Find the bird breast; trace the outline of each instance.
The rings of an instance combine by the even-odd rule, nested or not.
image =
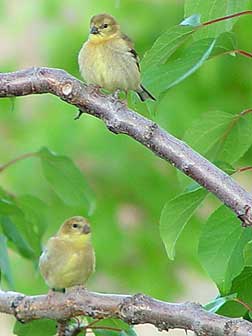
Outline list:
[[[85,283],[90,275],[94,271],[95,263],[95,255],[91,244],[89,241],[84,248],[78,249],[61,239],[53,237],[48,242],[47,248],[44,251],[40,258],[40,262],[39,264],[41,272],[47,284],[51,288],[66,288]]]
[[[140,74],[136,62],[127,45],[123,40],[119,38],[103,42],[103,43],[95,44],[89,41],[84,44],[79,54],[79,63],[81,74],[88,84],[94,84],[110,91],[114,91],[120,89],[125,91],[132,90],[137,90],[140,84]]]

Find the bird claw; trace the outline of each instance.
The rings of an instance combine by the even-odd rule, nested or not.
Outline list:
[[[89,86],[90,90],[91,88],[91,93],[94,94],[100,94],[101,92],[100,91],[101,87],[97,85],[91,84]]]
[[[81,115],[84,114],[84,110],[83,112],[80,108],[78,111],[78,113],[74,118],[74,120],[76,120],[80,119]]]
[[[122,91],[120,89],[116,89],[112,95],[112,98],[116,100],[119,100],[120,91]]]

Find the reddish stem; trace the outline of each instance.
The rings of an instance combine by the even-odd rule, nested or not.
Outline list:
[[[240,111],[240,115],[242,115],[243,116],[252,112],[252,108],[247,108],[249,109],[246,109],[241,112]]]
[[[236,53],[249,58],[252,58],[252,53],[239,49],[235,49],[237,50],[233,50],[232,52]]]
[[[31,153],[27,153],[20,156],[12,160],[1,166],[0,167],[0,172],[4,171],[5,169],[14,164],[17,162],[30,157],[36,156],[38,154],[35,152],[29,152]]]
[[[252,170],[252,166],[248,166],[246,167],[242,167],[238,169],[237,170],[236,172],[238,173]]]
[[[234,298],[233,301],[238,302],[240,304],[250,312],[252,311],[252,307],[246,303],[242,301],[242,300],[238,298]]]
[[[247,11],[240,12],[226,16],[222,17],[207,21],[201,24],[203,25],[201,26],[205,26],[210,25],[214,23],[220,22],[226,20],[248,14],[252,15],[252,10],[245,10]]]

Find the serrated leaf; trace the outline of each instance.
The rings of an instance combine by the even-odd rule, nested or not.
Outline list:
[[[54,336],[56,333],[56,322],[51,320],[42,319],[40,320],[35,320],[24,324],[17,321],[15,324],[14,328],[13,333],[18,336]]]
[[[16,225],[13,222],[9,217],[4,216],[0,216],[0,223],[2,227],[3,232],[10,242],[11,241],[14,245],[14,247],[18,250],[20,254],[27,258],[34,258],[34,253],[31,247],[27,241],[17,229]]]
[[[44,175],[51,186],[60,199],[66,204],[72,207],[78,207],[83,209],[84,214],[89,215],[94,211],[95,203],[93,194],[88,186],[84,177],[82,173],[76,166],[70,158],[53,153],[46,148],[42,148],[38,153],[41,160],[41,163]]]
[[[186,26],[197,27],[201,25],[201,16],[198,14],[194,14],[184,19],[180,24],[182,26]]]
[[[173,260],[175,256],[175,246],[178,239],[185,226],[198,207],[202,202],[207,195],[207,191],[201,188],[193,191],[190,191],[180,195],[170,201],[166,203],[162,211],[160,221],[160,233],[161,237],[166,249],[169,258]]]
[[[227,295],[229,296],[218,297],[205,305],[204,306],[205,309],[210,312],[214,313],[218,311],[226,302],[233,301],[237,296],[236,292],[235,294]]]
[[[223,205],[216,210],[208,219],[203,228],[199,241],[199,258],[202,265],[219,288],[223,296],[229,294],[233,279],[240,274],[244,266],[243,250],[248,241],[252,240],[252,232],[250,228],[243,228],[235,214],[229,209]]]
[[[170,56],[187,40],[194,31],[195,30],[190,27],[174,26],[168,30],[164,33],[160,35],[151,48],[151,49],[146,52],[141,63],[142,74],[143,73],[152,67],[165,63]]]
[[[0,269],[2,274],[5,278],[11,288],[14,288],[14,284],[12,276],[11,271],[8,254],[7,247],[7,240],[5,236],[1,234],[0,235]]]
[[[215,40],[209,38],[208,41],[204,40],[193,43],[190,47],[186,49],[182,56],[180,58],[166,64],[158,65],[149,68],[143,75],[143,82],[146,87],[156,96],[157,96],[184,80],[192,74],[204,64],[204,63],[210,56],[215,44]]]
[[[249,7],[249,0],[196,0],[185,0],[185,16],[189,16],[195,13],[201,15],[201,21],[202,23],[210,20],[225,16],[248,9]],[[208,37],[216,37],[220,34],[224,32],[230,31],[233,27],[234,23],[239,19],[237,17],[232,19],[227,20],[217,23],[213,24],[202,29],[196,35],[197,39],[200,39]]]

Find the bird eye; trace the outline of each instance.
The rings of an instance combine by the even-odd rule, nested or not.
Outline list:
[[[78,224],[75,223],[73,224],[72,225],[73,228],[78,228]]]
[[[108,27],[108,24],[102,24],[104,25],[101,27],[106,28]]]

